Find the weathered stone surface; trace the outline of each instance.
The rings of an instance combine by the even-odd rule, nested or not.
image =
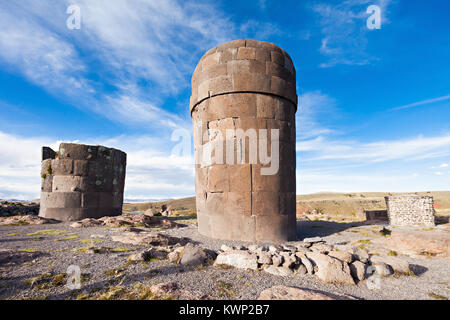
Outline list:
[[[268,252],[262,252],[258,254],[258,263],[263,264],[268,264],[266,265],[272,264],[272,255]]]
[[[177,228],[181,226],[181,225],[173,221],[164,218],[152,217],[142,214],[124,214],[124,215],[113,217],[103,217],[98,220],[103,221],[104,225],[110,227],[128,226],[141,227],[152,227],[173,228]]]
[[[174,263],[178,263],[182,252],[183,252],[184,248],[185,247],[179,247],[173,250],[173,251],[169,253],[167,257],[170,262]]]
[[[266,266],[263,270],[268,273],[273,275],[285,277],[289,276],[293,276],[294,272],[291,270],[287,268],[281,267],[277,267],[273,265],[268,265],[270,266]]]
[[[167,258],[168,253],[162,250],[157,250],[153,248],[147,250],[145,250],[132,255],[129,258],[130,261],[136,261],[134,262],[141,261],[147,261],[151,259],[163,259]]]
[[[275,286],[273,287],[262,291],[258,299],[259,300],[355,300],[355,298],[350,296],[346,295],[335,294],[308,289],[304,289],[292,287],[282,286]]]
[[[300,247],[297,247],[295,255],[299,258],[305,257],[305,254],[309,252],[310,252],[312,251],[307,248],[299,246]]]
[[[277,267],[283,264],[284,259],[283,257],[277,254],[273,256],[272,257],[273,264],[276,268]]]
[[[173,245],[177,244],[184,245],[189,241],[185,238],[172,237],[161,233],[149,232],[124,232],[119,235],[114,235],[111,237],[113,241],[121,242],[127,244],[139,245],[148,246],[150,245],[155,246],[166,246]]]
[[[318,268],[316,274],[318,278],[325,282],[331,283],[354,284],[354,281],[350,274],[350,269],[347,264],[323,254],[315,252],[310,253],[306,254],[307,258],[311,260]]]
[[[193,243],[188,243],[184,248],[182,252],[181,251],[181,256],[179,260],[179,264],[184,265],[197,265],[206,264],[209,258],[210,259],[214,259],[216,255],[216,254],[210,251],[211,250],[206,250],[192,244]]]
[[[215,265],[226,265],[241,269],[249,269],[256,270],[258,267],[257,256],[249,253],[247,251],[233,250],[231,251],[223,252],[218,255],[214,264]]]
[[[308,270],[305,268],[307,267],[302,264],[300,264],[297,269],[297,271],[296,269],[297,274],[302,275],[304,275],[308,273]]]
[[[314,237],[310,238],[304,238],[303,241],[305,243],[315,243],[324,242],[323,238],[319,237]]]
[[[222,245],[221,248],[222,251],[229,251],[234,250],[232,248],[226,245]]]
[[[194,148],[197,160],[201,160],[206,153],[204,146],[207,142],[212,148],[210,160],[196,166],[196,196],[199,233],[213,238],[259,242],[275,242],[296,240],[295,209],[295,112],[297,108],[297,99],[295,83],[295,69],[291,60],[286,53],[275,45],[250,39],[230,42],[209,50],[199,62],[192,77],[192,95],[190,101],[190,108],[194,126]],[[273,173],[265,174],[273,162],[267,155],[275,153],[277,147],[281,153],[279,163]],[[279,129],[279,139],[272,142],[271,138],[275,130]]]
[[[396,272],[405,274],[409,274],[410,272],[409,263],[401,258],[388,256],[374,256],[370,257],[370,259],[371,264],[383,263],[388,265]]]
[[[376,270],[376,274],[383,277],[386,276],[392,275],[394,272],[392,268],[388,265],[384,263],[380,262],[375,262],[377,263],[372,263],[372,265],[375,269]]]
[[[354,260],[358,260],[364,263],[367,263],[369,259],[369,254],[364,250],[358,247],[347,245],[335,245],[334,248],[336,250],[346,252],[352,254],[353,261]]]
[[[366,265],[363,263],[359,261],[354,261],[349,265],[351,273],[351,274],[355,280],[360,281],[364,280],[366,271]]]
[[[70,225],[71,227],[76,228],[94,227],[101,226],[103,225],[103,221],[91,218],[87,218],[80,221],[75,222]]]
[[[300,258],[302,265],[304,265],[306,269],[308,274],[312,275],[314,272],[314,267],[311,261],[306,257],[302,257]]]
[[[283,267],[288,269],[293,268],[297,260],[296,256],[292,254],[286,254],[288,255],[283,255],[284,261],[282,265]],[[281,254],[283,254],[282,252]]]
[[[348,252],[342,251],[331,251],[327,253],[329,256],[337,259],[347,263],[351,263],[353,260],[352,254]]]
[[[326,254],[332,251],[333,249],[333,247],[329,245],[322,243],[314,243],[309,249],[314,252],[318,252],[321,253]]]
[[[29,224],[34,225],[49,224],[53,224],[61,222],[53,219],[49,219],[31,215],[26,215],[28,216],[20,216],[4,217],[0,217],[0,225],[25,225]]]

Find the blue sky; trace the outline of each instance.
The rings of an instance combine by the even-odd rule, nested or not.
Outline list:
[[[34,199],[39,197],[40,183],[39,170],[41,145],[56,147],[60,141],[100,144],[120,148],[128,153],[126,199],[162,199],[194,195],[194,174],[191,157],[171,153],[177,142],[171,139],[174,130],[191,130],[192,125],[189,113],[190,79],[196,64],[206,50],[223,42],[241,38],[250,38],[273,42],[287,51],[293,59],[297,72],[297,85],[300,103],[297,115],[297,194],[318,192],[407,191],[448,190],[450,183],[450,26],[447,15],[450,10],[449,1],[352,0],[344,1],[281,1],[268,0],[250,1],[101,0],[42,1],[20,0],[0,2],[0,187],[0,198]],[[66,8],[75,3],[81,8],[81,30],[68,30]],[[368,5],[379,5],[382,13],[381,29],[369,30],[366,25]]]

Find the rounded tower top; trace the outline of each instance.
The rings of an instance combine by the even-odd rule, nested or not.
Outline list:
[[[247,39],[245,40],[236,40],[222,44],[207,51],[200,60],[192,76],[192,95],[190,101],[190,109],[191,113],[196,106],[204,100],[214,96],[230,93],[243,92],[250,92],[268,94],[284,98],[293,103],[297,109],[296,78],[296,72],[291,58],[285,51],[272,43]]]

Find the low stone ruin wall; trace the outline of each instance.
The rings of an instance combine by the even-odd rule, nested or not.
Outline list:
[[[388,215],[390,224],[394,226],[434,226],[435,222],[433,202],[433,197],[429,196],[409,195],[400,195],[396,196],[391,196],[385,197]]]

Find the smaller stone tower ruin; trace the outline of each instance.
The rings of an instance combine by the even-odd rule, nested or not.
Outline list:
[[[113,216],[122,214],[123,196],[126,167],[126,153],[118,150],[101,146],[93,146],[68,143],[61,143],[57,153],[48,147],[42,147],[42,161],[41,174],[42,180],[40,210],[39,216],[64,221],[77,221],[86,218],[99,218],[105,216]]]
[[[433,197],[429,196],[409,195],[397,195],[395,196],[389,196],[385,197],[390,225],[397,226],[435,226],[435,222],[433,202]]]

